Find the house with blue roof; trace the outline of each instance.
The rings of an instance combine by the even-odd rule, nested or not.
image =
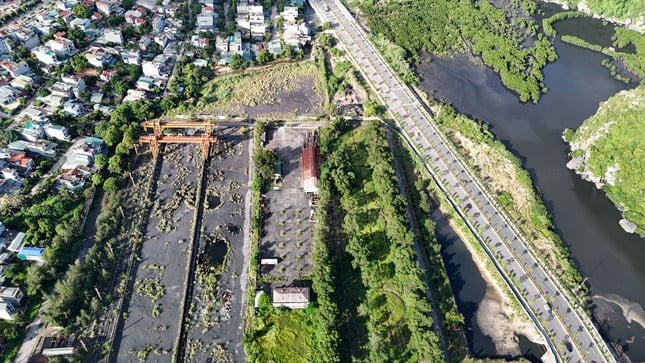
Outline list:
[[[22,247],[18,253],[17,257],[22,260],[28,261],[43,262],[44,260],[44,256],[45,248],[31,247]]]

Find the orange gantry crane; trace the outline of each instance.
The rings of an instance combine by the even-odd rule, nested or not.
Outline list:
[[[163,143],[186,143],[201,144],[205,161],[209,154],[211,144],[217,143],[217,137],[206,134],[204,134],[197,136],[173,136],[165,135],[157,136],[153,134],[149,135],[140,136],[139,143],[142,144],[149,144],[151,152],[154,158],[156,158],[158,154],[159,145]]]
[[[165,121],[158,119],[154,119],[156,120],[144,121],[142,125],[145,130],[152,130],[154,135],[161,136],[163,129],[183,129],[187,128],[198,129],[203,129],[206,134],[210,135],[214,129],[217,121],[202,120],[204,121],[185,121],[181,120],[173,121]]]
[[[139,144],[149,144],[152,155],[156,158],[158,153],[159,145],[163,143],[188,143],[201,144],[205,159],[207,158],[209,153],[211,144],[217,143],[217,138],[211,135],[215,127],[215,121],[164,121],[157,119],[143,122],[142,125],[145,130],[153,130],[152,134],[141,136],[139,140]],[[204,129],[204,134],[193,136],[185,136],[163,135],[162,132],[165,129],[186,129],[184,128],[200,129]]]

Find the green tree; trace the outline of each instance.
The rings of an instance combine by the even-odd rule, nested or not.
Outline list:
[[[25,60],[30,57],[30,50],[25,47],[22,45],[18,45],[12,49],[12,51],[13,55],[20,59]]]
[[[230,63],[230,67],[235,70],[237,70],[244,69],[247,65],[247,63],[242,56],[238,54],[234,54],[231,58]]]
[[[258,53],[257,58],[258,63],[263,64],[265,64],[271,61],[272,59],[272,55],[265,49],[264,49]]]
[[[70,59],[70,63],[75,71],[78,72],[82,71],[86,68],[90,67],[90,65],[89,61],[85,58],[84,54],[76,54]]]
[[[266,180],[270,180],[273,176],[274,164],[276,160],[276,154],[271,150],[261,148],[253,155],[254,163],[258,174],[262,179]]]
[[[12,142],[16,141],[20,139],[20,137],[19,133],[14,130],[8,130],[4,129],[6,130],[0,131],[0,145],[6,145]]]
[[[289,58],[289,59],[293,57],[293,46],[289,45],[290,44],[285,44],[282,51],[282,57],[285,58]]]
[[[118,180],[114,177],[108,177],[103,183],[103,189],[107,192],[111,193],[115,192],[119,189],[119,185]]]
[[[82,18],[88,19],[92,16],[92,12],[90,8],[87,6],[83,4],[79,3],[73,5],[72,10],[77,17]]]

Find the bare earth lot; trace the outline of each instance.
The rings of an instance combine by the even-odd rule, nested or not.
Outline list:
[[[169,362],[180,322],[179,307],[183,300],[182,292],[187,263],[187,251],[193,212],[194,191],[196,187],[201,149],[194,145],[166,145],[161,157],[161,165],[154,194],[155,202],[150,214],[140,255],[140,260],[133,273],[134,287],[127,309],[127,318],[124,324],[118,349],[117,362],[137,362],[144,353],[148,351],[148,361]]]
[[[245,362],[242,344],[243,328],[242,312],[244,302],[241,278],[248,255],[244,244],[245,212],[245,203],[249,203],[248,171],[249,163],[249,140],[238,133],[236,128],[220,128],[215,132],[221,143],[212,152],[206,175],[206,190],[201,234],[197,250],[197,267],[190,309],[190,322],[188,326],[188,336],[184,358],[186,362]]]
[[[304,140],[307,133],[313,132],[315,128],[295,128],[281,127],[267,132],[270,141],[266,147],[275,151],[282,162],[282,189],[268,191],[264,200],[262,235],[260,243],[260,258],[279,258],[278,266],[267,265],[261,266],[260,281],[277,287],[290,285],[295,281],[310,274],[311,268],[311,245],[313,225],[309,220],[311,210],[308,199],[303,191],[301,181],[302,173],[300,157]]]

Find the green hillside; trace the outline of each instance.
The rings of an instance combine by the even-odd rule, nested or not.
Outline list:
[[[604,17],[609,17],[617,19],[625,23],[635,23],[640,24],[641,29],[645,28],[645,1],[639,0],[564,0],[570,7],[577,8],[582,11],[598,14]]]
[[[604,190],[613,203],[621,210],[624,217],[636,225],[636,232],[645,237],[645,92],[645,86],[642,85],[634,89],[620,92],[601,104],[597,113],[588,119],[575,131],[565,130],[564,139],[570,143],[572,160],[567,164],[585,179],[591,181]]]

